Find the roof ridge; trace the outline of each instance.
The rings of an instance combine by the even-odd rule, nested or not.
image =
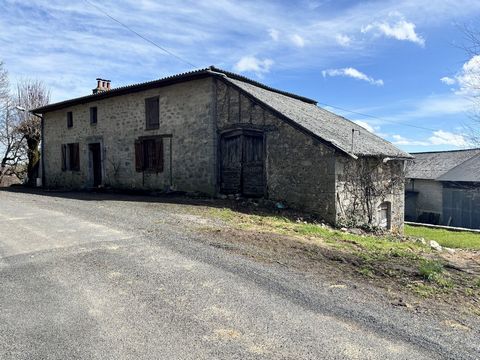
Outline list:
[[[479,148],[463,149],[448,150],[438,151],[433,151],[415,152],[410,152],[410,154],[426,154],[443,153],[462,152],[473,151],[478,150],[476,151],[480,151],[480,146]]]
[[[274,92],[312,104],[317,104],[316,100],[311,99],[292,93],[280,90],[241,75],[212,66],[211,66],[163,77],[158,79],[111,88],[111,90],[64,100],[31,110],[40,113],[59,109],[81,103],[85,103],[119,95],[123,95],[132,91],[141,91],[145,88],[160,86],[164,83],[187,80],[191,77],[200,76],[214,76],[215,72],[223,74],[228,77],[260,87],[266,90]]]
[[[440,181],[443,179],[448,179],[449,174],[453,173],[456,170],[467,163],[472,161],[477,158],[480,158],[480,153],[470,157],[462,162],[451,168],[434,179]]]
[[[260,87],[266,90],[275,92],[284,95],[303,101],[308,103],[315,104],[319,103],[316,100],[299,95],[289,92],[277,89],[269,86],[265,84],[249,78],[245,76],[228,71],[221,69],[211,65],[206,69],[216,72],[221,73],[227,76],[235,79],[241,81],[246,82],[252,85]]]

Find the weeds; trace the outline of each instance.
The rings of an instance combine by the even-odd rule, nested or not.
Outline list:
[[[434,278],[442,273],[444,269],[443,265],[438,261],[424,260],[421,264],[419,268],[419,274],[426,280],[432,281]]]
[[[328,259],[335,260],[350,264],[356,273],[369,278],[373,278],[383,276],[399,280],[404,284],[414,293],[422,297],[429,297],[442,294],[448,294],[458,290],[470,296],[480,289],[480,278],[474,280],[470,284],[471,291],[466,291],[461,281],[445,269],[442,261],[436,259],[429,246],[389,234],[374,234],[367,232],[362,232],[354,234],[338,230],[319,223],[302,221],[303,219],[294,220],[283,216],[263,214],[248,214],[226,209],[211,209],[210,214],[240,229],[262,233],[273,233],[288,236],[303,244],[309,244],[305,251],[308,256],[316,261],[323,258],[321,249],[329,249]],[[470,234],[470,240],[477,241],[476,234]],[[406,227],[407,233],[414,227]],[[428,234],[439,234],[434,231]],[[423,237],[429,237],[422,233]],[[418,276],[423,280],[419,281]]]

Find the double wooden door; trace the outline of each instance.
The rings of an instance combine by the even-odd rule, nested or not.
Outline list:
[[[262,132],[245,130],[236,130],[222,135],[220,143],[221,173],[221,193],[226,194],[239,194],[251,197],[260,197],[264,195],[265,182],[264,177],[264,136]]]

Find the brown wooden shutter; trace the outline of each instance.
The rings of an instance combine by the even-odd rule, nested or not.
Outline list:
[[[158,136],[155,140],[155,171],[158,172],[163,172],[164,168],[164,163],[163,142],[163,138]]]
[[[66,156],[66,146],[67,145],[63,144],[61,146],[61,169],[62,171],[66,171],[67,167],[66,165],[67,161]]]
[[[143,170],[143,158],[144,160],[143,151],[143,145],[141,141],[139,140],[135,140],[135,167],[137,172],[142,172]]]
[[[159,128],[159,97],[155,97],[153,98],[149,98],[145,99],[145,103],[146,123],[146,128],[149,129],[155,129]]]

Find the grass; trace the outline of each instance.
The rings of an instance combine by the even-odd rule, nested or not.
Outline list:
[[[424,261],[423,261],[419,268],[419,273],[424,279],[429,280],[433,280],[435,276],[436,276],[440,275],[443,271],[443,265],[438,261],[426,260]]]
[[[222,220],[232,227],[256,233],[284,235],[301,244],[293,246],[295,250],[304,249],[306,256],[315,260],[331,259],[360,275],[371,280],[377,280],[391,284],[395,283],[399,287],[408,289],[418,296],[426,298],[455,295],[461,293],[470,298],[480,296],[480,278],[457,273],[444,266],[445,260],[429,247],[413,239],[390,235],[377,235],[365,233],[355,234],[342,231],[320,224],[267,213],[245,213],[225,208],[208,208],[208,216]],[[406,226],[405,233],[410,237],[422,237],[429,240],[437,240],[442,246],[472,249],[480,249],[480,234],[468,232],[456,232],[440,229]],[[265,248],[278,246],[274,242],[271,246],[266,239]]]
[[[385,260],[390,257],[400,257],[412,259],[418,259],[417,252],[422,250],[426,250],[426,247],[413,242],[401,242],[398,238],[386,236],[383,237],[371,235],[358,235],[335,230],[318,224],[292,220],[281,216],[266,216],[243,214],[226,208],[222,209],[215,208],[210,210],[211,215],[233,224],[243,229],[261,232],[272,232],[280,234],[298,236],[304,238],[316,239],[338,249],[353,251],[366,262],[377,260]]]
[[[405,225],[405,235],[417,237],[421,237],[427,240],[436,240],[440,245],[451,248],[460,248],[480,250],[480,233],[476,233],[465,231],[453,231],[445,229],[440,229],[417,226]]]

